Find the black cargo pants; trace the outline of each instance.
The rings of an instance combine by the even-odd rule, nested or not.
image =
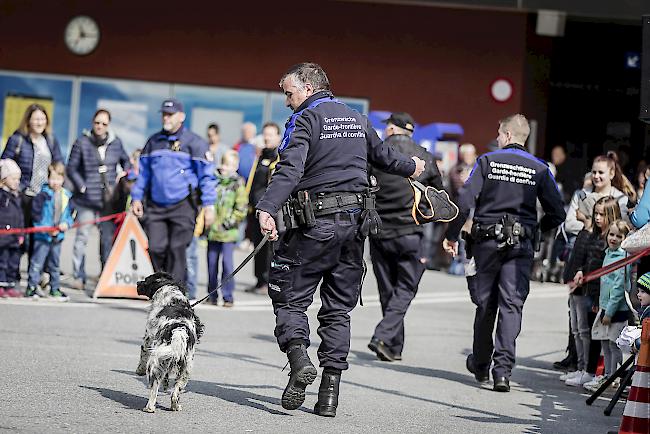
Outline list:
[[[175,204],[165,207],[159,206],[149,201],[145,210],[145,231],[147,235],[149,244],[148,248],[154,271],[165,271],[172,274],[174,278],[182,282],[186,282],[187,272],[186,250],[192,240],[196,222],[197,210],[192,206],[189,197]]]
[[[497,251],[497,241],[489,240],[475,244],[473,249],[477,272],[473,283],[470,287],[470,296],[476,307],[474,327],[473,352],[476,365],[480,369],[488,368],[493,360],[494,364],[492,371],[494,378],[503,376],[509,378],[515,362],[515,341],[521,331],[522,309],[529,292],[530,276],[533,257],[533,250],[530,240],[522,240],[518,246],[501,251]],[[498,312],[498,319],[494,341],[492,335]]]
[[[422,240],[423,236],[420,232],[387,239],[370,239],[370,250],[374,273],[377,281],[383,318],[376,327],[373,337],[383,341],[394,355],[401,355],[404,344],[404,318],[410,304],[417,292],[419,283],[426,266],[421,261]]]
[[[288,230],[280,241],[271,263],[268,292],[271,299],[276,317],[275,335],[281,350],[285,352],[290,341],[301,340],[308,346],[310,332],[306,311],[311,304],[318,284],[322,281],[320,288],[321,307],[317,316],[319,323],[317,332],[322,341],[317,352],[321,367],[329,367],[344,370],[348,368],[347,357],[350,346],[350,320],[349,313],[355,306],[358,300],[364,271],[363,254],[363,242],[357,238],[360,213],[341,212],[317,218],[315,227]]]

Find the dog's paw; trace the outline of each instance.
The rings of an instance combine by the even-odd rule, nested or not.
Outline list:
[[[150,407],[146,406],[148,407],[143,408],[143,411],[149,413],[154,413],[155,411],[155,407]]]

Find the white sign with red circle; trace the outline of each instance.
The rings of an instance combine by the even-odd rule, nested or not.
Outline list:
[[[497,102],[504,103],[511,99],[513,92],[513,86],[509,79],[503,78],[499,78],[492,82],[490,89],[491,95],[493,99]]]

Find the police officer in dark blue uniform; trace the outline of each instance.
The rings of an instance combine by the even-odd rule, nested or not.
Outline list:
[[[538,198],[545,213],[539,225],[542,233],[560,225],[566,218],[561,195],[547,164],[528,153],[523,145],[530,132],[528,121],[523,115],[515,114],[500,121],[497,140],[499,150],[480,156],[469,178],[459,193],[459,216],[449,226],[443,247],[450,253],[457,254],[457,239],[471,209],[475,208],[473,225],[468,244],[476,262],[476,275],[470,288],[470,296],[477,307],[474,325],[473,352],[467,359],[467,368],[481,384],[489,381],[489,371],[491,364],[495,391],[506,392],[510,390],[509,380],[515,361],[515,342],[521,328],[522,309],[528,294],[534,249],[538,232],[536,204]],[[492,337],[497,311],[499,316],[494,343]]]
[[[382,360],[387,361],[401,360],[402,351],[404,344],[404,318],[410,304],[417,292],[419,283],[426,266],[421,262],[422,252],[423,226],[417,224],[412,214],[414,210],[414,190],[410,183],[405,179],[372,167],[371,173],[376,179],[379,188],[376,193],[377,209],[382,221],[382,231],[378,236],[370,239],[370,250],[373,268],[378,287],[383,318],[377,325],[368,347]],[[439,190],[443,189],[442,180],[433,156],[411,138],[414,131],[415,122],[409,113],[394,113],[386,120],[385,139],[384,144],[406,155],[415,155],[426,161],[426,169],[417,180],[428,186],[432,186]]]
[[[161,109],[163,129],[149,138],[140,157],[139,172],[137,180],[131,191],[133,213],[138,217],[145,215],[145,230],[148,236],[150,257],[155,271],[167,271],[180,281],[186,281],[186,250],[192,239],[197,215],[200,207],[205,206],[205,223],[208,227],[214,220],[214,205],[216,198],[216,186],[215,167],[207,143],[200,137],[184,127],[185,114],[182,103],[174,98],[163,101]]]
[[[321,280],[320,294],[322,302],[318,315],[318,333],[322,340],[318,352],[320,366],[324,368],[315,413],[322,416],[335,417],[341,371],[348,368],[347,358],[350,344],[350,312],[358,301],[364,272],[363,253],[363,235],[371,231],[376,232],[376,215],[371,198],[366,195],[368,188],[367,165],[371,163],[385,171],[405,177],[421,175],[425,162],[416,157],[408,158],[383,145],[365,117],[335,98],[330,91],[329,80],[321,67],[312,63],[302,63],[291,68],[281,79],[280,85],[294,113],[287,122],[285,134],[279,149],[280,159],[267,190],[256,206],[261,229],[271,234],[271,239],[278,238],[274,217],[282,207],[287,229],[275,251],[271,266],[268,292],[272,300],[276,321],[275,335],[281,350],[287,353],[291,370],[289,381],[282,396],[282,406],[286,409],[297,409],[304,401],[306,387],[314,381],[317,371],[308,357],[309,333],[308,319],[305,313]]]

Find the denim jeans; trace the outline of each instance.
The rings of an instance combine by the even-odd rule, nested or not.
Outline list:
[[[588,315],[591,310],[592,305],[592,301],[591,297],[584,295],[576,295],[570,294],[569,300],[571,329],[574,336],[578,360],[577,365],[577,370],[585,370],[589,360],[590,345],[591,339],[591,324],[589,320]]]
[[[85,264],[85,251],[88,239],[89,231],[93,225],[82,225],[76,229],[75,238],[73,248],[73,278],[80,279],[85,282],[86,281]],[[111,250],[115,228],[114,222],[109,220],[98,224],[100,235],[100,260],[103,268],[107,260]],[[99,217],[101,212],[92,209],[79,206],[76,206],[77,214],[76,222],[83,222],[90,221]]]
[[[32,257],[29,265],[28,274],[28,287],[34,287],[39,284],[45,264],[50,275],[50,281],[51,291],[55,291],[60,289],[60,274],[59,267],[61,248],[62,242],[50,242],[39,240],[34,240]]]
[[[207,255],[209,284],[208,282],[208,292],[212,291],[217,288],[219,282],[232,273],[234,269],[234,251],[236,244],[233,242],[225,243],[213,241],[209,241]],[[232,279],[224,284],[221,289],[222,297],[225,302],[233,302],[233,293],[235,286],[235,281]],[[220,257],[221,257],[222,267],[221,279],[218,278]],[[216,293],[210,296],[211,300],[216,301],[219,295]]]
[[[198,241],[198,237],[193,237],[191,242],[187,249],[186,253],[187,259],[187,275],[188,299],[196,299],[197,286],[198,264],[198,255],[197,251]]]

